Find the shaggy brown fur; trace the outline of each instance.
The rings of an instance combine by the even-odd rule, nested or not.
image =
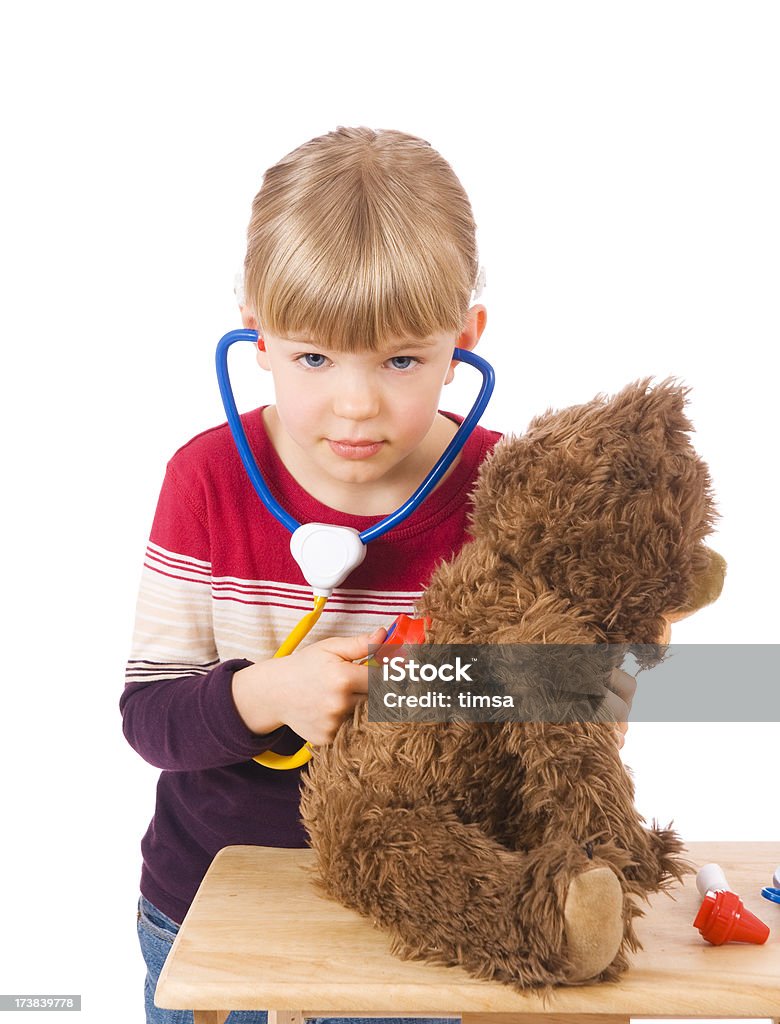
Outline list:
[[[690,867],[679,857],[684,846],[671,828],[646,828],[634,805],[633,783],[620,758],[612,726],[598,722],[412,723],[369,723],[362,703],[329,746],[318,748],[303,781],[301,812],[316,854],[320,883],[327,892],[389,931],[395,954],[464,968],[473,975],[526,988],[616,979],[628,966],[627,951],[639,948],[632,920],[642,912],[632,899],[665,889]],[[701,543],[717,519],[708,472],[690,444],[684,402],[688,390],[668,381],[651,388],[648,378],[629,386],[609,401],[601,395],[588,404],[534,418],[525,436],[504,438],[483,465],[472,499],[471,539],[451,561],[438,567],[416,611],[432,619],[429,643],[657,643],[667,622],[718,596],[724,563]],[[622,942],[610,962],[593,977],[582,978],[568,950],[565,908],[571,883],[599,865],[615,872],[623,891]]]

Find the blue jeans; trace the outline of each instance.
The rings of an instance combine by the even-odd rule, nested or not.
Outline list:
[[[138,902],[137,929],[141,949],[147,968],[145,987],[146,1024],[193,1024],[193,1014],[191,1010],[167,1010],[156,1007],[153,998],[160,972],[180,926],[164,914],[142,895]],[[316,1024],[410,1024],[410,1018],[312,1018]],[[267,1012],[263,1010],[251,1011],[231,1011],[225,1024],[267,1024]],[[412,1018],[418,1024],[460,1024],[460,1018]]]

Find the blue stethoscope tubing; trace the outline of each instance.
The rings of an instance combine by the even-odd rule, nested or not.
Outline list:
[[[495,384],[495,374],[493,368],[487,361],[468,350],[455,347],[452,359],[467,363],[478,369],[482,375],[482,384],[476,400],[447,447],[427,476],[414,492],[397,510],[359,534],[360,540],[366,545],[405,520],[422,502],[434,488],[461,450],[480,418],[492,394]],[[229,427],[242,462],[252,484],[263,504],[274,517],[293,534],[301,526],[275,499],[268,488],[251,450],[236,405],[230,381],[227,362],[228,350],[235,343],[243,341],[257,343],[258,332],[248,329],[238,329],[226,333],[218,343],[216,351],[216,365],[219,388]]]

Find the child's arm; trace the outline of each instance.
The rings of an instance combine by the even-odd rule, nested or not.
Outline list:
[[[343,720],[368,691],[368,666],[351,664],[354,659],[368,656],[368,642],[381,642],[385,631],[379,630],[373,637],[327,638],[281,659],[271,659],[255,663],[239,659],[224,662],[204,675],[128,683],[120,701],[124,734],[132,747],[154,766],[169,770],[199,770],[246,761],[294,733],[298,738],[318,744],[330,742]]]
[[[250,664],[243,659],[221,663],[205,674],[194,674],[164,679],[128,681],[120,700],[124,734],[131,746],[149,763],[166,770],[199,770],[227,765],[247,760],[279,741],[287,730],[282,726],[266,735],[256,735],[244,725],[234,706],[231,693],[233,672]]]
[[[185,446],[168,464],[155,513],[140,586],[132,647],[127,667],[126,684],[120,702],[125,736],[137,752],[153,765],[168,770],[197,770],[239,763],[278,743],[287,733],[292,743],[297,738],[283,725],[259,736],[246,726],[235,706],[232,694],[233,673],[252,664],[246,658],[220,662],[214,635],[213,620],[211,531],[217,527],[210,522],[202,485]]]

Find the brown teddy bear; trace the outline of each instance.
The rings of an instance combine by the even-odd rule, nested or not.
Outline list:
[[[317,749],[302,782],[301,815],[316,854],[318,881],[326,892],[389,931],[396,955],[466,968],[475,977],[504,981],[520,989],[613,980],[628,967],[627,950],[640,948],[631,921],[642,912],[632,899],[665,889],[691,868],[680,856],[684,846],[672,828],[647,827],[634,806],[632,781],[619,756],[614,726],[601,721],[369,722],[363,702],[329,745]],[[726,563],[702,543],[717,519],[708,471],[689,441],[684,388],[669,380],[651,388],[649,378],[630,385],[610,400],[600,395],[589,403],[534,418],[525,436],[503,438],[483,465],[472,496],[471,539],[450,562],[438,566],[415,611],[430,620],[427,644],[589,644],[640,645],[647,665],[661,659],[671,623],[719,596]]]

